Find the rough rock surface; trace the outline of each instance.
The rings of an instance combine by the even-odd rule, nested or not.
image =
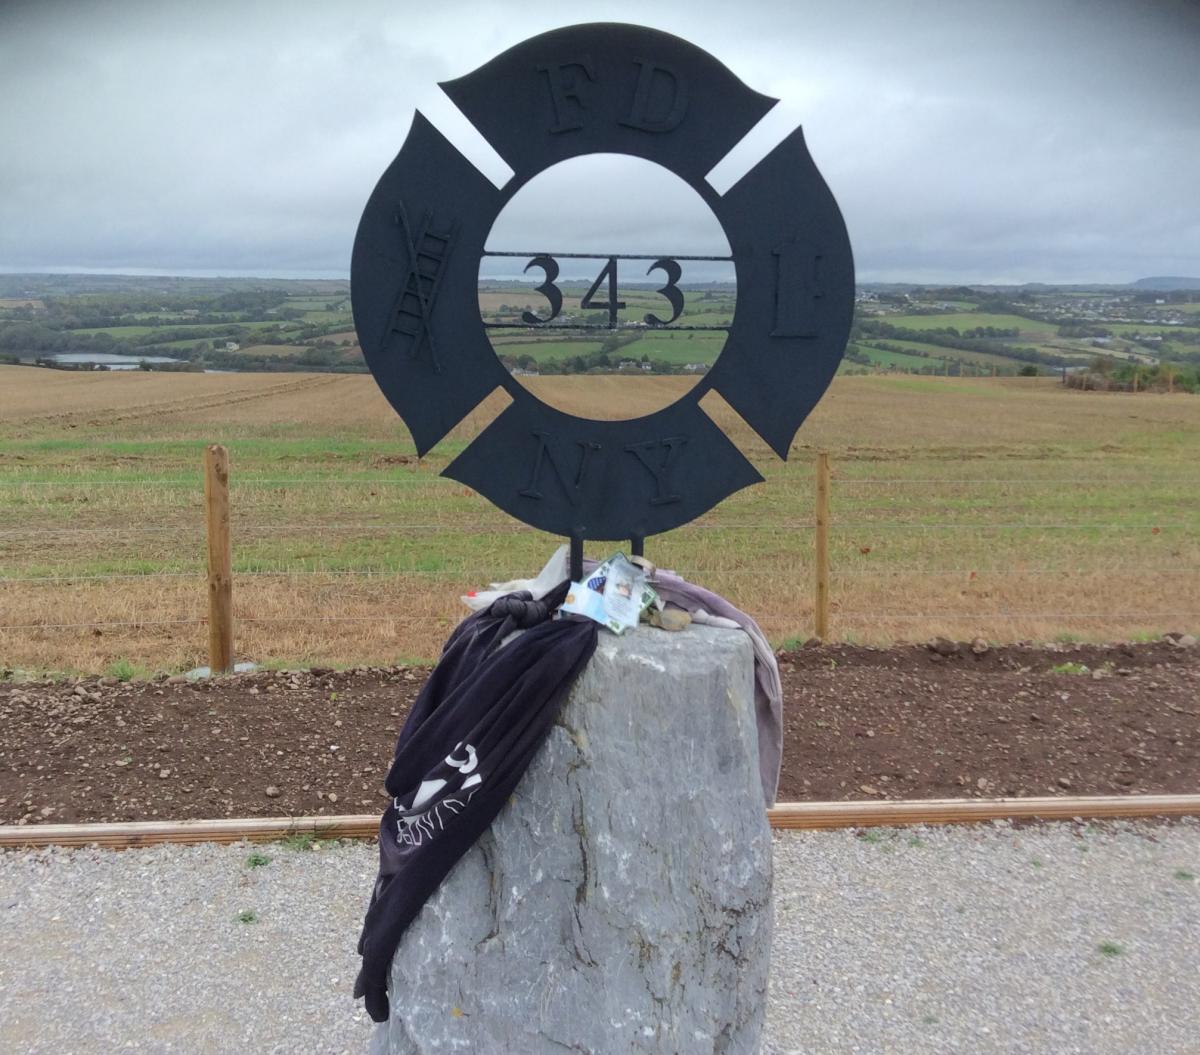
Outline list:
[[[391,977],[392,1019],[378,1027],[371,1051],[391,1055],[521,1052],[525,1055],[710,1052],[734,1055],[759,1052],[765,1010],[771,939],[771,841],[757,771],[751,646],[743,632],[694,626],[676,635],[645,628],[619,639],[606,633],[548,740],[490,831],[464,856],[407,932],[394,958]]]

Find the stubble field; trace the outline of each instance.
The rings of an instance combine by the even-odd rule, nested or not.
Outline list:
[[[232,458],[238,656],[282,665],[386,663],[431,658],[462,613],[457,595],[493,580],[535,573],[558,541],[525,528],[438,473],[503,404],[497,396],[485,403],[428,457],[418,460],[404,427],[366,375],[89,374],[0,367],[0,669],[130,673],[181,669],[204,661],[206,641],[201,453],[205,443],[225,443]],[[877,376],[837,378],[783,464],[721,401],[704,404],[768,480],[737,495],[693,525],[647,544],[647,556],[723,593],[756,616],[777,645],[812,633],[813,455],[828,448],[834,465],[832,538],[833,638],[871,643],[978,635],[996,641],[1148,637],[1200,628],[1200,403],[1192,396],[1073,393],[1046,379],[975,379]],[[692,379],[607,376],[525,378],[563,408],[657,405]]]

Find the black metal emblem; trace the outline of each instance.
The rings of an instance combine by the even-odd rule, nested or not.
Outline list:
[[[571,538],[575,554],[585,539],[631,539],[638,553],[645,538],[682,525],[761,476],[698,405],[709,389],[717,391],[783,459],[797,430],[826,389],[843,355],[852,319],[854,282],[851,248],[839,210],[797,129],[722,195],[704,178],[777,101],[750,90],[716,59],[682,39],[649,28],[591,23],[546,33],[517,45],[467,76],[441,86],[515,172],[500,190],[474,168],[418,111],[403,147],[372,193],[360,223],[352,258],[352,301],[361,347],[378,385],[408,426],[419,452],[425,454],[496,387],[504,388],[513,401],[444,471],[528,525]],[[504,368],[488,340],[477,297],[478,268],[487,237],[502,208],[531,178],[561,160],[592,153],[621,153],[653,160],[684,179],[710,207],[727,235],[737,279],[738,305],[723,349],[711,370],[679,401],[639,420],[599,421],[571,416],[541,402]],[[675,328],[683,309],[680,262],[698,257],[613,254],[605,253],[503,253],[525,258],[545,303],[508,326],[570,328],[555,323],[563,308],[558,258],[599,256],[607,262],[579,306],[607,310],[609,327],[618,326],[618,264],[635,260],[662,281],[663,312],[644,315],[646,326]]]

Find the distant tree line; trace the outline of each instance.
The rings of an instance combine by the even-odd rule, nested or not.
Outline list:
[[[1194,394],[1200,391],[1200,367],[1186,366],[1171,362],[1148,364],[1112,360],[1106,357],[1097,357],[1086,370],[1075,371],[1066,375],[1065,382],[1068,387],[1084,390],[1147,392],[1186,392]]]
[[[555,358],[538,359],[527,353],[514,356],[503,352],[503,345],[497,350],[502,362],[509,369],[517,368],[529,370],[536,369],[539,373],[558,375],[615,373],[620,372],[622,363],[635,362],[649,367],[649,372],[657,374],[681,374],[688,373],[682,364],[651,358],[648,354],[636,355],[636,343],[641,340],[643,332],[615,332],[605,338],[598,349]],[[582,339],[574,339],[584,343],[593,343]]]
[[[250,290],[224,293],[205,297],[162,294],[112,294],[82,297],[43,297],[44,310],[36,311],[29,308],[13,309],[9,317],[31,321],[35,318],[56,329],[71,329],[147,325],[149,320],[138,316],[191,313],[187,319],[158,319],[152,325],[168,327],[184,326],[207,322],[262,321],[270,311],[280,318],[299,318],[305,313],[300,309],[284,307],[289,297],[285,292]],[[238,319],[230,320],[229,315],[237,315]]]
[[[214,327],[176,327],[166,334],[159,330],[118,338],[106,333],[86,333],[55,329],[40,322],[14,322],[0,328],[0,354],[14,358],[47,358],[57,354],[160,355],[192,362],[201,367],[255,371],[328,369],[336,371],[362,372],[367,369],[361,358],[346,359],[348,339],[339,344],[318,339],[343,324],[307,324],[282,333],[276,330],[259,331],[243,325],[229,323]],[[308,341],[314,342],[301,352],[289,354],[256,355],[225,349],[227,343],[264,345],[299,344]],[[193,345],[166,344],[165,341],[195,340]]]

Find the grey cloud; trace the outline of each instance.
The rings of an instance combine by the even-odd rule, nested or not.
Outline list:
[[[1121,281],[1149,273],[1200,273],[1200,72],[1200,12],[1194,4],[1093,2],[787,4],[758,0],[739,3],[619,2],[605,8],[605,17],[643,22],[686,36],[724,61],[754,87],[783,99],[843,207],[862,279],[953,281]],[[7,3],[0,13],[0,266],[345,272],[356,221],[370,189],[403,140],[414,106],[430,96],[437,81],[464,73],[522,38],[564,23],[557,9],[511,4],[237,3]],[[586,221],[577,204],[605,196],[603,165],[584,184],[551,186],[515,226],[639,249],[663,239],[677,253],[705,243],[712,219],[663,193],[631,204],[628,192]]]

